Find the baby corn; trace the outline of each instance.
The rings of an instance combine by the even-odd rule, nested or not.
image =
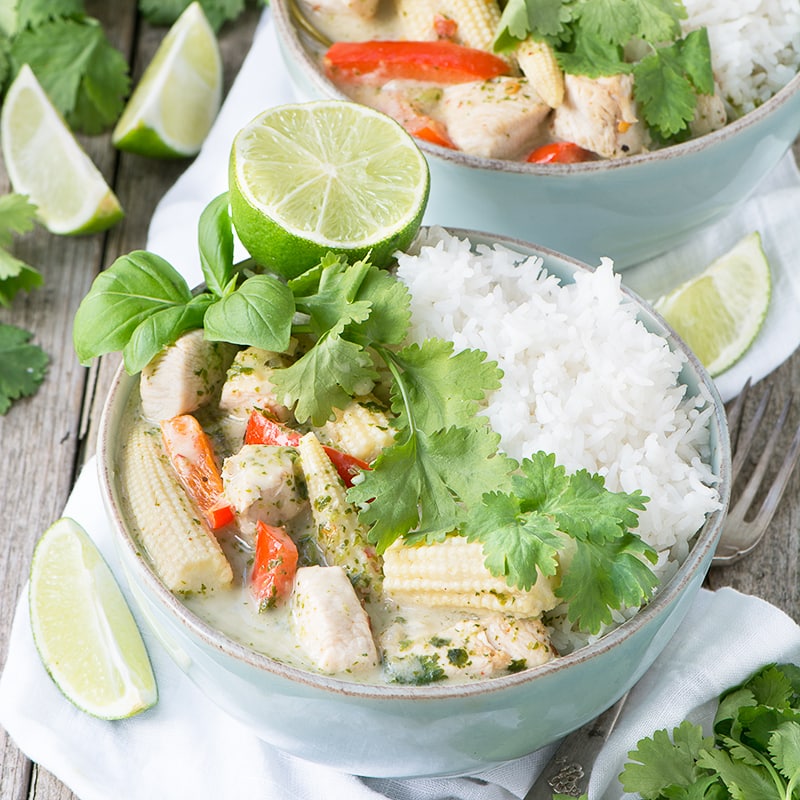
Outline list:
[[[453,534],[440,543],[410,546],[395,542],[383,555],[384,591],[398,602],[435,606],[467,608],[481,608],[534,617],[556,606],[558,602],[550,582],[541,575],[530,591],[509,586],[502,577],[493,576],[485,566],[482,545],[478,542],[470,542],[464,537]]]
[[[394,432],[385,413],[377,405],[374,399],[365,401],[353,400],[345,409],[334,409],[335,418],[327,422],[322,430],[333,446],[368,463],[375,460],[382,450],[391,445],[394,439]]]
[[[564,102],[565,86],[563,72],[558,63],[553,50],[546,42],[537,41],[529,37],[519,45],[515,53],[520,68],[530,84],[545,103],[552,108],[557,108]]]
[[[315,434],[311,432],[302,437],[297,447],[307,486],[307,493],[317,534],[316,539],[319,550],[328,565],[337,565],[343,567],[360,596],[365,599],[375,598],[379,590],[381,579],[379,558],[366,540],[365,533],[357,518],[357,509],[346,499],[346,489],[339,475]]]
[[[135,521],[139,539],[144,546],[156,572],[171,591],[181,593],[212,591],[230,586],[233,580],[232,569],[217,540],[197,514],[173,474],[162,447],[160,433],[157,428],[147,429],[137,425],[133,430],[121,456],[121,465],[125,478],[130,516]]]
[[[441,20],[451,21],[454,31],[454,40],[468,47],[491,51],[501,13],[497,0],[397,0],[397,13],[402,21],[405,38],[414,41],[423,41],[441,38],[438,28]]]

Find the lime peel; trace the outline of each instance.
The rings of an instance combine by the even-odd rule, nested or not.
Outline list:
[[[124,216],[118,200],[95,165],[83,149],[39,83],[31,68],[25,63],[8,89],[0,116],[0,137],[6,167],[14,192],[26,196],[37,208],[37,217],[47,229],[56,234],[73,235],[95,233],[109,228]]]
[[[411,136],[398,123],[379,111],[348,101],[328,100],[283,105],[267,110],[248,123],[235,137],[230,158],[229,185],[232,222],[242,243],[256,261],[292,279],[316,264],[330,250],[352,261],[366,257],[377,266],[387,266],[394,252],[407,247],[417,233],[428,199],[430,179],[427,162]]]
[[[700,273],[655,302],[654,307],[685,341],[714,378],[731,367],[748,351],[762,328],[767,315],[771,296],[771,270],[763,248],[760,234],[756,231],[742,238],[733,248],[712,262]]]
[[[190,157],[198,153],[218,113],[222,98],[223,70],[218,40],[200,4],[195,1],[186,8],[168,31],[132,94],[112,134],[112,142],[118,149],[150,157],[169,158]]]
[[[108,720],[128,718],[153,706],[157,701],[157,689],[151,665],[140,633],[114,576],[98,550],[83,528],[72,519],[63,516],[47,529],[34,549],[29,586],[29,607],[33,638],[44,667],[65,697],[77,707],[94,716]]]

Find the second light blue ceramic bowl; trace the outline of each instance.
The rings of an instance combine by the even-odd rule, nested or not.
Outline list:
[[[639,318],[648,329],[665,337],[672,349],[682,351],[687,357],[680,379],[694,396],[702,385],[713,399],[714,411],[710,421],[712,462],[723,507],[708,517],[684,563],[645,609],[599,641],[532,670],[460,685],[433,685],[425,687],[360,685],[287,666],[231,640],[192,613],[160,582],[133,536],[122,509],[117,464],[119,435],[131,392],[138,387],[138,378],[119,371],[104,408],[98,444],[100,481],[124,575],[140,615],[178,665],[205,695],[267,742],[301,758],[360,775],[390,777],[457,774],[475,772],[531,752],[553,742],[600,714],[627,691],[647,670],[681,624],[701,586],[719,537],[730,493],[730,452],[724,407],[706,371],[657,314],[628,290],[623,289],[638,306]],[[588,267],[556,253],[518,241],[455,229],[453,234],[469,237],[473,244],[498,242],[524,255],[541,255],[546,269],[567,284]]]
[[[546,166],[482,158],[420,142],[431,167],[431,192],[424,223],[486,230],[532,241],[594,265],[602,255],[613,258],[617,271],[644,261],[685,241],[693,232],[725,216],[752,193],[761,181],[778,163],[800,133],[800,74],[761,107],[722,129],[699,139],[647,154],[596,162]],[[299,100],[346,97],[320,71],[312,40],[299,31],[290,12],[289,0],[274,0],[272,6],[281,52]]]

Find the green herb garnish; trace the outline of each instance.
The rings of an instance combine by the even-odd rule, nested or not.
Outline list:
[[[351,264],[332,254],[288,284],[249,261],[235,266],[226,194],[215,198],[200,216],[199,241],[206,288],[193,294],[180,274],[158,255],[140,250],[120,258],[96,280],[75,314],[74,346],[82,363],[105,353],[121,349],[128,373],[138,373],[159,351],[190,329],[204,327],[206,338],[283,352],[293,337],[303,339],[302,355],[290,366],[273,374],[274,389],[293,407],[297,422],[321,425],[354,396],[368,392],[378,379],[380,364],[391,376],[390,394],[396,437],[347,494],[361,508],[360,519],[379,553],[397,540],[433,542],[455,531],[482,543],[488,570],[514,586],[529,589],[541,575],[551,576],[561,569],[559,596],[570,603],[570,619],[593,634],[611,621],[611,610],[643,603],[658,583],[647,562],[655,563],[656,553],[632,532],[647,499],[639,493],[609,493],[601,477],[581,471],[569,477],[551,454],[537,453],[520,465],[499,450],[500,437],[479,412],[489,392],[500,386],[501,371],[483,352],[468,349],[455,354],[452,342],[436,339],[407,345],[410,322],[410,295],[400,280],[364,260]],[[556,557],[567,548],[568,564]]]
[[[33,228],[36,207],[28,201],[27,197],[12,193],[0,197],[0,305],[8,307],[17,293],[21,290],[29,291],[41,285],[43,281],[41,274],[31,266],[13,256],[8,249],[15,234],[25,233]]]
[[[800,668],[792,664],[771,665],[762,668],[740,685],[729,689],[721,694],[711,736],[705,736],[702,727],[686,720],[673,730],[671,736],[663,729],[639,741],[620,777],[624,791],[639,793],[644,800],[790,800],[800,796]]]
[[[634,77],[634,95],[644,119],[657,139],[665,143],[685,137],[696,108],[698,94],[714,94],[710,47],[706,29],[702,28],[682,38],[681,21],[688,16],[681,0],[509,0],[504,9],[494,45],[496,51],[508,51],[529,36],[552,45],[561,66],[566,72],[594,78],[632,72]],[[627,60],[626,47],[632,43],[645,54],[633,64]]]
[[[44,379],[49,359],[46,353],[39,347],[29,343],[31,337],[30,333],[15,326],[0,323],[0,415],[5,415],[14,400],[34,394]]]

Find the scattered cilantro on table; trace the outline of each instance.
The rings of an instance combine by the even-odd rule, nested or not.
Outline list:
[[[47,354],[37,346],[29,343],[31,337],[30,333],[15,326],[0,323],[0,415],[5,415],[14,400],[34,394],[43,380],[49,360]]]
[[[27,197],[12,193],[0,197],[0,305],[8,307],[19,290],[30,291],[42,284],[42,276],[37,270],[13,256],[8,249],[14,233],[24,233],[32,229],[34,224],[35,206],[28,201]]]
[[[171,25],[182,13],[192,0],[139,0],[139,9],[150,23],[156,25]],[[218,31],[225,22],[236,19],[243,11],[246,5],[246,0],[199,0],[201,5],[210,24],[214,30]]]
[[[666,730],[656,731],[652,737],[639,740],[619,778],[625,791],[639,794],[645,800],[791,800],[800,796],[800,667],[793,664],[769,664],[751,675],[744,683],[726,690],[720,697],[711,735],[705,736],[701,726],[685,720],[669,734]]]
[[[634,95],[644,119],[657,139],[665,143],[685,138],[697,105],[697,95],[714,93],[710,48],[706,28],[701,28],[682,37],[681,20],[688,16],[681,0],[509,0],[503,11],[493,48],[500,52],[511,50],[522,40],[530,36],[551,45],[561,66],[566,72],[594,78],[632,72],[634,79]],[[633,64],[626,60],[626,48],[632,41],[644,45],[644,55]]]
[[[293,408],[297,422],[321,425],[354,396],[368,392],[384,372],[391,376],[389,391],[396,437],[348,492],[349,499],[361,507],[360,517],[379,553],[396,541],[438,541],[454,530],[482,544],[489,571],[522,588],[530,588],[540,576],[562,572],[558,595],[570,603],[570,618],[582,629],[595,634],[612,619],[610,611],[647,602],[657,582],[649,566],[657,556],[633,531],[647,499],[639,493],[610,493],[600,476],[581,471],[569,476],[552,455],[537,453],[520,465],[499,450],[500,437],[479,412],[489,392],[499,387],[502,371],[479,350],[454,351],[454,343],[436,338],[409,344],[410,296],[404,283],[366,261],[350,263],[332,253],[299,277],[287,282],[258,268],[251,260],[234,265],[228,200],[226,192],[211,201],[200,216],[198,237],[205,288],[194,294],[179,273],[159,255],[139,250],[121,257],[96,278],[74,319],[73,340],[80,362],[121,349],[127,372],[137,374],[159,351],[190,329],[203,327],[207,339],[285,352],[292,338],[303,340],[300,357],[271,376],[276,391]],[[558,551],[568,551],[569,558],[557,560]]]

